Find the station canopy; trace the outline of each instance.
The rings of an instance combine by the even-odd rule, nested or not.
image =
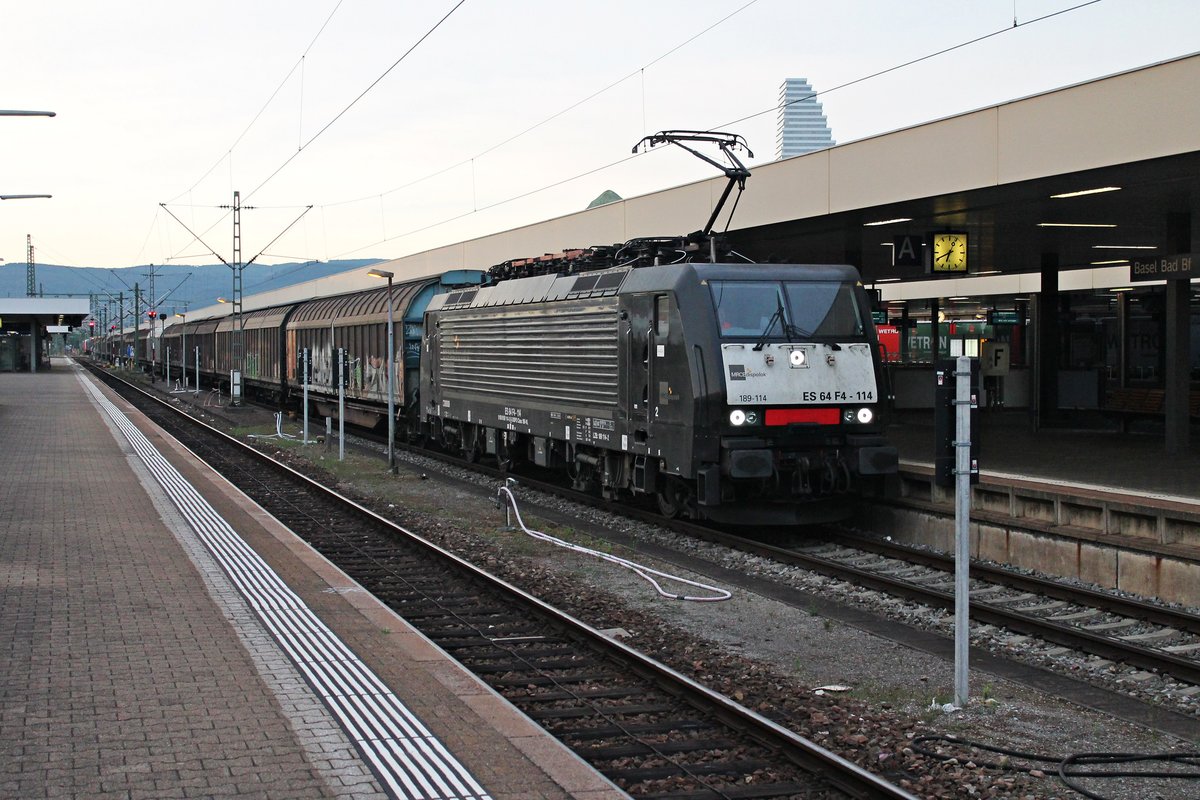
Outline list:
[[[90,315],[89,301],[85,298],[50,298],[27,297],[23,298],[0,298],[0,332],[9,332],[28,333],[30,322],[35,323],[40,333],[62,332],[62,328],[75,328],[81,326]]]

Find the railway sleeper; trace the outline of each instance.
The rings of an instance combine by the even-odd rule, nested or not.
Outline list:
[[[739,743],[727,738],[707,738],[649,744],[641,742],[626,744],[577,749],[575,753],[590,763],[659,753],[668,754],[689,752],[699,750],[722,750],[737,747]]]
[[[559,727],[554,733],[561,738],[576,741],[585,741],[614,738],[627,739],[632,735],[669,735],[687,731],[701,730],[720,731],[725,727],[714,720],[675,719],[648,723],[633,723],[620,726],[598,726],[573,729]]]
[[[659,780],[678,776],[723,774],[740,777],[748,775],[756,771],[771,768],[772,762],[760,759],[747,759],[738,761],[704,763],[687,765],[686,770],[682,767],[673,765],[653,767],[621,769],[601,769],[602,774],[614,782],[621,781],[627,785],[653,780]]]
[[[812,783],[792,783],[759,784],[732,786],[722,786],[719,790],[711,789],[659,792],[638,792],[639,800],[763,800],[769,798],[781,798],[821,796],[827,793],[815,788]]]
[[[470,663],[470,669],[480,674],[495,674],[523,672],[529,673],[538,670],[562,670],[575,669],[593,663],[593,659],[583,658],[574,660],[568,659],[549,660],[542,663],[531,665],[525,662],[513,660],[500,661],[491,664],[479,663]]]
[[[518,698],[524,703],[548,703],[576,699],[623,698],[629,698],[647,695],[647,691],[645,687],[636,686],[593,689],[582,689],[574,692],[566,691],[554,691],[534,694],[510,695]]]
[[[528,709],[524,712],[536,721],[559,719],[576,719],[594,717],[601,715],[608,716],[622,716],[668,712],[678,709],[675,704],[651,704],[618,706],[618,705],[609,706],[550,709],[540,710]]]
[[[615,682],[616,678],[614,674],[592,672],[571,676],[528,676],[492,677],[487,680],[488,684],[495,688],[507,687],[520,688],[531,686],[558,686],[566,684],[599,684]]]

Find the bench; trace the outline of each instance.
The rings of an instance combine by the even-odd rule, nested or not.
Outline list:
[[[1124,432],[1129,421],[1134,419],[1160,417],[1165,415],[1165,391],[1161,389],[1133,388],[1118,388],[1107,391],[1103,409],[1106,414],[1119,418]],[[1188,416],[1193,419],[1200,419],[1200,392],[1192,391],[1189,396]]]

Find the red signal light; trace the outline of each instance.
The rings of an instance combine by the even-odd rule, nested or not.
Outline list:
[[[89,320],[88,324],[90,329],[93,330],[95,329],[95,324],[96,326],[95,320]]]
[[[156,317],[157,313],[156,311],[152,310],[151,310],[147,312],[150,319],[154,319]]]

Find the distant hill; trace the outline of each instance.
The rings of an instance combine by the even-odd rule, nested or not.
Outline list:
[[[222,264],[199,266],[167,265],[154,267],[154,293],[161,313],[171,314],[214,304],[218,297],[232,297],[232,270]],[[86,297],[93,293],[99,295],[125,293],[126,298],[132,298],[135,283],[143,294],[149,293],[150,265],[117,269],[85,268],[35,263],[36,278],[40,293],[45,296],[65,296]],[[311,262],[248,266],[243,273],[243,289],[246,296],[380,263],[381,259],[352,259],[327,262]],[[0,264],[0,297],[25,297],[27,288],[26,265],[22,263]]]
[[[612,190],[606,190],[588,204],[587,208],[589,209],[615,202],[622,200],[621,196]]]

